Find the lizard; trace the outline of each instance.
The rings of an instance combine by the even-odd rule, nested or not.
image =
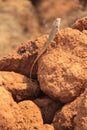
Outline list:
[[[43,47],[42,48],[42,49],[34,61],[31,67],[30,72],[30,81],[32,81],[32,77],[31,79],[33,69],[35,64],[37,61],[41,56],[47,49],[49,45],[54,38],[57,31],[59,31],[60,24],[61,20],[61,18],[56,18],[56,19],[53,23],[51,31]]]

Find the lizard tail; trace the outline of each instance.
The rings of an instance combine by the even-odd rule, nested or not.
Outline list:
[[[32,82],[32,73],[34,66],[38,59],[38,55],[37,57],[34,61],[31,67],[30,72],[30,79]]]
[[[38,59],[38,56],[37,56],[32,65],[30,71],[30,87],[31,87],[34,93],[35,97],[37,97],[36,93],[34,91],[35,91],[33,87],[35,86],[33,86],[32,77],[32,73],[34,66]]]
[[[32,72],[35,64],[43,53],[44,53],[45,50],[43,49],[39,55],[37,56],[32,65],[30,71],[30,79],[32,82]]]

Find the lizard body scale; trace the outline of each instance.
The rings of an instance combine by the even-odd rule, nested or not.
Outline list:
[[[30,81],[32,78],[31,79],[33,68],[35,64],[40,57],[46,50],[51,42],[54,38],[57,31],[59,31],[60,23],[61,19],[60,18],[56,18],[56,19],[53,23],[51,31],[45,43],[45,44],[40,52],[34,61],[31,67],[30,74]]]

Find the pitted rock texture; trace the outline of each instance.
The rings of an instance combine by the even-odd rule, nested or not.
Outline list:
[[[27,100],[29,101],[23,101],[19,103],[18,104],[23,114],[23,119],[24,119],[26,124],[29,124],[29,127],[31,123],[32,128],[34,126],[38,126],[43,125],[43,121],[41,113],[39,108],[36,104],[31,101]],[[27,120],[26,121],[26,119],[27,119]]]
[[[52,125],[44,124],[45,125],[31,127],[30,126],[29,130],[55,130],[53,126]]]
[[[77,114],[74,121],[75,125],[75,130],[87,130],[87,87],[86,89],[82,99],[81,100],[79,105],[78,108]]]
[[[74,1],[66,0],[68,1],[62,0],[61,1],[55,0],[56,1],[50,0],[43,0],[45,1],[39,0],[0,0],[0,40],[0,56],[3,56],[7,54],[13,50],[16,46],[23,42],[36,37],[42,34],[47,33],[50,31],[53,21],[58,17],[60,17],[62,20],[61,24],[61,28],[71,26],[76,19],[83,17],[87,15],[86,0],[72,0]]]
[[[64,105],[64,107],[62,107],[61,111],[56,112],[56,113],[53,120],[53,125],[56,130],[67,130],[65,129],[74,130],[72,129],[77,130],[86,130],[87,128],[87,88],[79,97],[72,102],[68,104]]]
[[[3,130],[36,130],[34,129],[41,130],[46,130],[44,129],[53,130],[75,130],[73,129],[80,130],[78,129],[86,130],[87,126],[86,116],[87,112],[87,105],[86,101],[87,95],[86,89],[87,85],[87,37],[86,30],[83,29],[82,32],[74,28],[65,28],[56,33],[55,39],[51,43],[44,54],[40,57],[35,65],[33,70],[32,77],[35,77],[36,82],[35,82],[35,90],[33,85],[33,90],[38,93],[37,97],[34,96],[34,91],[30,88],[31,84],[29,77],[30,69],[32,64],[42,48],[47,38],[47,35],[41,36],[35,40],[29,41],[21,45],[14,51],[9,55],[5,57],[0,58],[0,102],[1,106],[0,107],[0,129]],[[19,74],[14,72],[19,72]],[[47,123],[48,124],[44,124],[44,122]],[[61,107],[58,105],[61,104]]]
[[[53,99],[55,100],[59,100],[63,103],[66,103],[71,101],[76,98],[79,94],[83,92],[83,91],[87,85],[87,35],[77,30],[69,28],[68,28],[61,30],[59,36],[59,32],[56,36],[54,41],[56,42],[56,49],[55,47],[46,52],[39,60],[38,69],[38,80],[40,84],[40,87],[42,91]]]
[[[22,44],[18,47],[11,53],[8,55],[4,57],[1,57],[0,60],[0,71],[12,71],[17,72],[21,74],[23,74],[29,77],[30,70],[31,66],[33,63],[36,57],[40,51],[44,44],[47,38],[47,35],[44,35],[38,38],[33,41],[31,40],[26,42]],[[32,75],[34,76],[32,77],[36,77],[37,67],[37,62],[33,69]]]
[[[83,18],[77,20],[72,26],[73,29],[77,29],[81,31],[87,30],[87,17],[83,17]]]
[[[11,130],[12,129],[13,130],[22,128],[22,127],[24,124],[23,117],[22,119],[22,114],[19,107],[18,107],[17,103],[14,102],[10,93],[6,90],[5,89],[3,86],[0,86],[0,128],[1,130],[5,130],[10,129]]]
[[[42,127],[43,125],[43,121],[42,116],[40,110],[37,106],[36,104],[31,101],[28,100],[28,101],[21,102],[18,104],[14,101],[11,94],[2,86],[0,86],[0,106],[1,104],[0,109],[0,130],[23,130],[31,128],[36,125],[36,127]]]
[[[30,79],[23,75],[13,72],[0,71],[0,86],[2,86],[6,88],[13,96],[14,100],[18,101],[17,102],[28,99],[33,99],[40,94],[40,89],[37,83],[38,82],[33,82],[33,86],[31,88],[31,84]]]
[[[55,129],[56,130],[69,130],[67,129],[71,130],[74,130],[75,126],[76,126],[74,120],[77,115],[78,117],[79,104],[80,106],[81,99],[82,99],[84,94],[81,94],[80,96],[70,103],[69,104],[65,104],[60,111],[57,111],[54,117],[53,121],[53,125]]]

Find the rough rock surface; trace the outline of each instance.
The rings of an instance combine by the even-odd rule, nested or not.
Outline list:
[[[83,17],[87,15],[86,0],[72,0],[74,1],[66,0],[68,1],[62,0],[61,1],[55,0],[56,1],[51,0],[45,1],[47,0],[42,1],[42,0],[4,0],[0,0],[0,40],[0,56],[6,55],[18,45],[22,42],[26,41],[29,39],[34,38],[41,34],[46,33],[48,33],[55,18],[60,17],[62,18],[61,27],[69,26],[70,27],[76,19]]]
[[[31,101],[27,100],[29,101],[23,101],[19,103],[18,104],[21,109],[22,114],[23,112],[23,117],[25,124],[30,124],[28,125],[33,127],[34,126],[38,126],[43,125],[43,121],[41,113],[39,108],[36,104]]]
[[[36,78],[38,74],[38,78],[37,80],[39,84],[35,83],[35,91],[40,92],[40,94],[34,101],[30,101],[30,97],[34,94],[30,87],[30,79],[23,75],[29,76],[30,68],[33,62],[43,45],[46,40],[47,35],[42,36],[33,41],[29,41],[18,47],[14,52],[9,55],[5,57],[0,58],[0,70],[3,70],[0,73],[0,105],[1,103],[0,110],[0,129],[5,130],[9,129],[10,130],[36,130],[34,129],[41,130],[46,130],[44,129],[53,130],[74,130],[72,129],[81,130],[79,129],[86,130],[87,128],[87,123],[86,119],[87,111],[87,89],[85,92],[85,89],[87,86],[87,31],[85,30],[80,31],[75,28],[72,29],[70,28],[60,30],[60,33],[57,33],[55,38],[44,54],[40,58],[36,64],[35,64],[32,76]],[[60,109],[59,107],[59,99],[63,103]],[[43,93],[37,89],[38,85],[42,89]],[[78,26],[83,26],[84,22]],[[56,104],[53,100],[57,100]],[[50,123],[51,125],[42,123],[46,123]],[[19,72],[21,74],[15,73],[15,72]],[[10,72],[4,72],[9,70]],[[47,95],[47,98],[43,97]],[[16,71],[12,73],[11,71]],[[53,98],[54,99],[50,99],[50,97]],[[85,26],[86,28],[86,21]],[[29,96],[28,94],[29,91]],[[53,118],[54,115],[54,120]]]
[[[44,124],[46,125],[38,126],[30,127],[29,130],[55,130],[53,126],[52,125]]]
[[[56,49],[55,47],[46,52],[39,60],[38,69],[38,80],[40,84],[41,90],[53,99],[55,100],[59,100],[63,103],[66,103],[71,101],[77,97],[84,89],[87,85],[87,35],[77,30],[69,28],[67,28],[60,31],[60,35],[58,35],[59,33],[57,35],[55,39],[56,45]]]
[[[61,108],[61,104],[57,102],[54,102],[53,100],[46,96],[43,96],[45,97],[35,99],[34,102],[38,105],[41,110],[42,115],[43,117],[44,123],[46,123],[50,124],[52,122],[54,115],[57,110]]]
[[[39,31],[39,27],[37,18],[35,13],[35,9],[34,8],[29,0],[15,0],[17,1],[13,0],[0,0],[0,56],[6,55],[7,54],[13,50],[16,46],[22,42],[23,42],[29,39],[30,38],[32,38],[34,34],[34,38],[36,36],[38,35]]]
[[[56,130],[67,130],[65,129],[74,130],[72,129],[77,130],[87,130],[87,88],[79,97],[72,102],[68,104],[67,104],[63,107],[62,107],[61,111],[56,112],[56,113],[53,120],[53,125]]]
[[[87,89],[86,89],[82,99],[81,100],[79,105],[78,108],[77,114],[74,121],[75,123],[75,130],[87,130]]]
[[[73,29],[77,29],[81,31],[87,30],[87,17],[83,17],[83,18],[77,20],[72,26]]]
[[[25,101],[21,102],[18,104],[15,102],[14,101],[10,93],[2,86],[0,86],[0,105],[1,103],[0,108],[0,130],[8,130],[6,129],[13,130],[18,130],[22,129],[22,130],[31,128],[36,125],[36,127],[41,127],[43,125],[43,121],[40,110],[39,109],[36,104],[31,101],[27,100],[29,101]]]
[[[40,51],[41,48],[44,44],[46,40],[47,36],[48,35],[43,35],[45,36],[42,36],[38,38],[33,41],[30,41],[26,42],[18,47],[18,48],[8,55],[4,57],[1,57],[0,60],[0,70],[9,71],[13,71],[29,76],[31,66],[33,63],[37,55]],[[34,68],[32,73],[34,78],[35,76],[36,78],[37,65],[37,63]]]
[[[0,74],[0,86],[4,85],[2,86],[5,87],[13,96],[14,100],[18,101],[17,102],[28,99],[34,99],[36,96],[37,94],[37,97],[40,92],[39,86],[38,86],[37,82],[33,82],[33,88],[29,85],[31,85],[30,82],[29,78],[26,77],[26,76],[13,72],[9,72],[1,71]]]
[[[0,86],[0,129],[3,130],[8,130],[6,129],[12,130],[10,129],[14,130],[24,128],[21,126],[24,126],[24,122],[23,119],[22,114],[19,107],[18,106],[13,100],[11,94],[6,90],[5,89],[3,86]]]
[[[56,113],[53,120],[53,125],[55,129],[56,130],[69,130],[67,129],[72,130],[75,128],[75,124],[74,120],[76,116],[77,114],[78,116],[78,108],[80,107],[78,107],[84,94],[82,94],[72,102],[68,104],[65,104],[60,111],[56,112]]]

